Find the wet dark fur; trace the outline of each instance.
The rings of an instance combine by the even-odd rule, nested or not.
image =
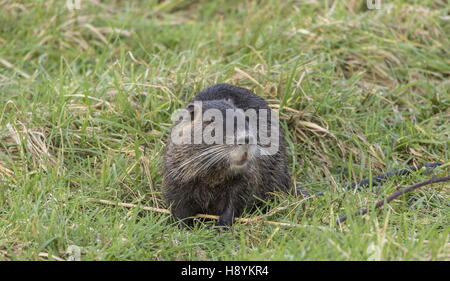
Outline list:
[[[179,220],[183,220],[188,225],[192,224],[191,217],[199,213],[211,214],[220,216],[217,226],[232,226],[233,218],[240,216],[245,209],[251,209],[261,201],[258,199],[267,199],[271,192],[281,191],[286,192],[291,189],[291,179],[287,167],[286,144],[280,128],[280,150],[274,155],[266,155],[249,162],[245,170],[237,172],[230,169],[230,165],[225,161],[219,163],[205,173],[190,176],[188,180],[179,178],[170,173],[180,165],[184,160],[189,159],[209,145],[204,144],[198,145],[176,145],[171,142],[170,137],[166,146],[164,162],[164,182],[165,190],[164,195],[174,217]],[[245,110],[251,108],[258,109],[262,108],[269,109],[265,100],[246,89],[226,84],[218,84],[209,87],[198,93],[192,101],[208,101],[223,100],[215,106],[227,106],[226,101],[233,106]]]

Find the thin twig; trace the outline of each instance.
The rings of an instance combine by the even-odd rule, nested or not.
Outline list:
[[[44,252],[40,252],[38,255],[39,257],[43,257],[48,258],[51,256],[54,260],[61,261],[65,261],[65,260],[57,256],[52,255],[48,255],[50,254]]]
[[[162,213],[170,214],[170,211],[166,209],[152,207],[144,206],[140,206],[135,204],[118,202],[108,201],[110,200],[98,199],[88,198],[87,201],[98,203],[115,206],[119,206],[129,208],[140,208],[144,210]],[[262,223],[275,225],[279,226],[283,226],[296,227],[301,225],[296,224],[280,222],[261,220],[257,217],[258,218],[236,218],[235,220],[242,223],[247,223],[258,222]],[[201,218],[211,219],[218,220],[220,216],[205,214],[197,214],[196,217]]]
[[[29,79],[31,76],[25,72],[17,68],[12,64],[4,59],[0,58],[0,64],[4,65],[5,67],[13,70],[23,77],[27,79]]]
[[[447,177],[442,177],[438,178],[434,177],[426,181],[421,182],[404,188],[397,191],[393,193],[386,198],[377,202],[375,205],[375,209],[376,209],[382,206],[386,203],[388,203],[395,199],[403,194],[410,192],[416,189],[426,185],[441,182],[449,181],[450,180],[450,176],[445,176]],[[369,208],[365,207],[365,208],[359,210],[354,213],[354,215],[363,215],[367,213],[369,209]],[[336,220],[337,224],[339,224],[343,222],[347,219],[347,215],[345,215],[340,217]]]

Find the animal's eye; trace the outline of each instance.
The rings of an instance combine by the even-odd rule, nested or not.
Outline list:
[[[204,123],[205,124],[207,125],[210,124],[215,121],[215,117],[213,115],[209,120],[205,120]]]

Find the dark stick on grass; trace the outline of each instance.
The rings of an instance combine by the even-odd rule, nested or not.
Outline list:
[[[371,178],[364,179],[347,186],[346,188],[348,189],[352,189],[364,187],[368,186],[371,182],[374,185],[380,184],[384,182],[388,179],[395,176],[404,176],[421,169],[424,168],[428,171],[429,171],[441,165],[442,165],[442,163],[436,162],[434,163],[430,163],[422,164],[411,166],[398,170],[391,171],[381,175],[375,176]]]
[[[426,185],[435,183],[449,181],[450,179],[450,176],[449,176],[437,178],[434,177],[426,181],[421,182],[407,187],[399,190],[393,193],[386,198],[377,202],[375,205],[375,209],[376,209],[382,206],[386,203],[388,203],[395,199],[403,194],[413,191],[416,189]],[[369,209],[369,208],[366,207],[355,212],[354,215],[363,215],[367,213]],[[337,219],[337,223],[339,224],[343,222],[347,219],[347,215],[343,215],[345,216],[342,216]]]
[[[428,171],[429,171],[441,165],[442,165],[442,163],[436,162],[434,163],[430,163],[422,164],[411,166],[401,169],[388,172],[384,174],[375,176],[371,178],[367,178],[362,180],[346,186],[346,189],[355,189],[366,187],[370,185],[371,184],[376,185],[380,184],[384,182],[388,179],[394,176],[399,176],[406,175],[424,168]]]
[[[443,164],[435,161],[434,163],[429,163],[410,166],[402,169],[392,171],[379,175],[374,176],[370,178],[366,178],[362,180],[349,184],[345,185],[344,189],[349,190],[359,189],[367,187],[371,184],[375,186],[379,185],[391,178],[395,176],[403,176],[419,170],[424,168],[428,173],[435,168]],[[322,197],[323,193],[315,190],[308,190],[304,188],[297,187],[296,189],[297,193],[301,194],[302,196],[307,197],[314,195]]]

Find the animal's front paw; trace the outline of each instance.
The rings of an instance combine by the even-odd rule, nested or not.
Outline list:
[[[220,216],[218,221],[216,225],[216,226],[224,228],[229,228],[233,223],[233,217],[221,216]]]
[[[183,229],[192,229],[194,226],[194,219],[192,218],[185,218],[177,221],[179,227]]]

